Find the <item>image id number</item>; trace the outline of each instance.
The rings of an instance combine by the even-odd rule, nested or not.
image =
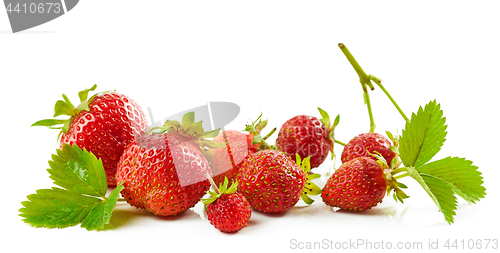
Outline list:
[[[6,9],[9,14],[12,13],[21,13],[25,14],[29,13],[33,14],[38,13],[36,14],[51,13],[59,13],[62,11],[62,7],[60,3],[18,3],[14,5],[11,3],[9,3]]]

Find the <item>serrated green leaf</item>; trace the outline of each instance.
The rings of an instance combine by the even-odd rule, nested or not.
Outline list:
[[[71,191],[77,192],[82,194],[99,197],[105,197],[107,186],[106,176],[103,168],[102,161],[97,159],[94,155],[86,150],[82,150],[76,145],[63,144],[63,148],[57,151],[57,155],[52,155],[52,161],[49,161],[50,169],[46,170],[50,173],[50,178],[53,179],[55,184]]]
[[[447,127],[445,124],[446,120],[445,118],[439,104],[438,105],[435,100],[427,104],[424,109],[421,106],[416,114],[412,114],[411,120],[405,124],[405,128],[400,139],[400,145],[399,149],[401,160],[406,167],[411,167],[418,168],[427,162],[431,160],[434,155],[438,153],[445,140]]]
[[[437,177],[434,177],[430,175],[425,174],[421,174],[421,176],[430,190],[432,194],[429,194],[445,217],[445,220],[449,223],[454,223],[454,216],[456,215],[455,211],[457,208],[457,200],[452,189],[452,186],[445,181]]]
[[[454,194],[453,185],[438,177],[432,175],[419,172],[413,168],[408,168],[408,174],[418,182],[428,194],[434,202],[438,208],[444,215],[445,219],[448,223],[453,223],[454,219],[453,216],[456,215],[455,211],[457,207],[457,200]]]
[[[418,172],[435,176],[452,184],[453,186],[452,190],[458,195],[470,203],[474,203],[485,197],[486,193],[486,189],[482,186],[483,182],[482,174],[481,173],[476,166],[472,165],[472,161],[467,160],[464,158],[452,157],[448,157],[443,159],[426,164],[417,169]]]
[[[94,207],[91,211],[81,222],[81,227],[90,230],[102,230],[104,227],[104,225],[109,223],[112,213],[116,205],[120,193],[124,188],[122,181],[110,194],[106,200],[100,202],[96,207]]]
[[[78,193],[55,187],[51,189],[43,189],[36,191],[36,194],[32,194],[27,197],[28,201],[21,202],[24,207],[19,210],[21,212],[20,216],[24,217],[23,221],[30,224],[35,227],[42,227],[53,228],[57,227],[62,228],[79,224],[102,200],[94,197],[84,196]]]

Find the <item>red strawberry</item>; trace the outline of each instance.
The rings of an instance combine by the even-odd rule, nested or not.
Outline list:
[[[213,139],[214,142],[223,144],[227,147],[212,150],[213,161],[212,170],[214,176],[213,179],[217,185],[223,183],[226,176],[230,182],[235,180],[241,165],[248,155],[256,152],[260,150],[274,148],[264,141],[277,129],[273,129],[266,137],[261,137],[260,133],[267,124],[267,120],[263,121],[260,120],[262,113],[257,120],[246,126],[245,130],[249,133],[245,133],[234,130],[226,130]]]
[[[71,103],[67,97],[63,95],[64,100],[56,101],[54,118],[63,114],[71,117],[66,120],[51,119],[38,121],[32,126],[46,126],[61,129],[60,147],[65,143],[71,145],[76,144],[79,148],[84,148],[91,152],[98,158],[102,159],[108,182],[108,186],[113,186],[117,185],[115,177],[117,164],[125,148],[131,142],[146,129],[147,123],[144,113],[138,104],[126,96],[115,92],[98,93],[87,100],[88,93],[97,87],[95,84],[92,88],[79,92],[81,104],[75,108]],[[64,125],[60,127],[53,127],[58,125]]]
[[[317,178],[317,174],[313,174],[306,176],[310,171],[309,159],[304,159],[303,164],[298,158],[298,164],[294,162],[286,155],[283,152],[275,150],[263,150],[249,156],[241,167],[237,179],[240,184],[239,190],[254,209],[268,213],[281,213],[287,211],[297,203],[301,196],[308,205],[314,201],[307,196],[307,192],[311,195],[320,194],[320,189],[307,180]],[[299,164],[303,165],[304,169],[300,168]]]
[[[211,197],[207,199],[203,199],[202,201],[205,205],[205,209],[208,215],[208,219],[213,226],[222,232],[235,232],[240,230],[247,226],[248,223],[251,216],[251,209],[247,200],[237,190],[238,182],[234,182],[228,189],[229,180],[225,178],[224,182],[218,189],[215,184],[212,185],[215,191],[210,193]]]
[[[231,182],[235,179],[239,171],[240,166],[248,155],[253,152],[249,150],[250,146],[247,141],[247,134],[234,130],[226,130],[217,136],[213,141],[220,143],[226,144],[225,148],[214,149],[212,152],[214,159],[212,170],[214,175],[213,179],[217,185],[221,184],[226,176]]]
[[[338,115],[332,126],[328,114],[320,108],[318,108],[323,118],[322,120],[317,119],[316,117],[303,115],[296,116],[286,121],[282,126],[278,134],[278,137],[276,141],[276,146],[293,159],[295,158],[295,154],[297,154],[301,157],[306,157],[311,156],[311,167],[315,168],[321,165],[325,160],[329,152],[331,152],[333,160],[334,155],[333,151],[334,135],[334,129],[340,120]]]
[[[187,113],[183,119],[183,125],[176,121],[167,121],[164,127],[169,133],[147,134],[139,138],[128,146],[118,163],[117,178],[118,183],[124,182],[125,189],[121,192],[128,203],[135,207],[142,208],[157,215],[168,216],[179,214],[194,206],[205,194],[209,187],[209,183],[206,179],[206,175],[210,173],[210,164],[203,154],[200,144],[205,146],[213,144],[203,138],[208,136],[217,135],[218,131],[204,132],[200,122],[194,123],[194,113]]]
[[[387,186],[386,178],[383,170],[380,164],[369,158],[363,157],[358,157],[342,164],[328,180],[321,193],[322,198],[325,204],[345,210],[354,211],[361,211],[370,209],[380,203],[386,194]]]
[[[386,160],[387,164],[391,164],[392,159],[397,155],[391,150],[391,143],[381,134],[371,132],[373,133],[364,133],[357,136],[352,139],[346,144],[344,148],[341,156],[341,160],[343,163],[351,160],[358,157],[365,157],[370,158],[376,161],[376,158],[371,155],[377,152],[381,154],[384,158]]]

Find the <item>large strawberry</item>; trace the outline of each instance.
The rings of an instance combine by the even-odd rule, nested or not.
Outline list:
[[[308,157],[302,161],[297,155],[297,163],[291,160],[289,156],[280,151],[269,149],[252,154],[247,158],[241,168],[236,180],[239,182],[239,190],[245,197],[253,208],[259,211],[269,213],[281,213],[286,211],[295,206],[301,197],[308,205],[314,201],[307,195],[316,195],[320,193],[320,189],[314,184],[309,181],[320,176],[317,174],[309,174],[310,166]]]
[[[286,121],[282,126],[278,134],[278,137],[276,141],[276,146],[294,160],[296,153],[301,157],[306,157],[311,156],[311,167],[315,168],[321,165],[325,160],[330,151],[333,160],[334,155],[333,151],[334,135],[334,128],[339,124],[339,115],[332,124],[328,114],[320,108],[318,109],[323,118],[320,120],[314,116],[300,115],[296,116]]]
[[[371,132],[369,133],[363,133],[357,136],[352,139],[346,144],[344,148],[341,156],[341,160],[343,163],[351,160],[358,157],[367,157],[376,160],[371,154],[373,154],[377,152],[383,156],[389,165],[395,156],[397,154],[391,150],[391,144],[387,138],[382,135],[378,133]]]
[[[223,232],[235,232],[240,230],[247,226],[248,223],[251,216],[251,209],[249,204],[245,197],[238,192],[237,191],[238,182],[236,181],[228,188],[229,181],[226,177],[223,182],[218,188],[213,181],[213,186],[214,191],[210,191],[210,197],[201,201],[205,204],[205,209],[207,213],[209,221],[214,227]]]
[[[210,165],[203,153],[210,147],[220,147],[205,139],[218,134],[218,131],[204,132],[201,121],[194,123],[194,113],[187,113],[183,118],[182,125],[176,121],[167,121],[163,127],[168,133],[150,133],[140,137],[129,145],[123,154],[119,162],[116,176],[118,183],[124,182],[125,189],[121,192],[128,203],[135,207],[142,208],[157,215],[166,216],[175,215],[184,212],[195,205],[205,194],[210,185],[206,177],[210,172]]]
[[[321,195],[324,202],[327,205],[351,211],[361,211],[370,209],[380,203],[386,194],[387,184],[382,167],[376,162],[369,158],[363,157],[358,157],[342,164],[328,180],[323,189]]]
[[[260,120],[262,113],[258,119],[247,125],[245,129],[248,133],[246,133],[234,130],[227,130],[220,133],[213,141],[225,145],[225,148],[212,149],[213,162],[212,169],[214,182],[218,185],[224,182],[224,178],[227,177],[230,182],[234,181],[244,160],[251,154],[261,150],[276,148],[266,143],[266,139],[272,135],[276,129],[273,129],[269,134],[264,137],[261,136],[261,132],[267,124],[267,120]]]
[[[71,117],[67,119],[47,119],[36,122],[31,126],[46,126],[50,128],[61,129],[60,136],[60,142],[61,148],[64,143],[71,145],[76,144],[79,148],[84,148],[91,152],[102,160],[106,174],[108,185],[113,186],[117,184],[115,177],[117,164],[125,148],[130,143],[146,129],[147,123],[145,116],[140,106],[135,102],[126,96],[115,92],[110,92],[98,93],[87,99],[89,91],[94,91],[97,86],[95,85],[91,88],[79,92],[80,104],[76,107],[70,102],[66,95],[63,94],[63,100],[57,101],[54,111],[54,118],[64,114]]]

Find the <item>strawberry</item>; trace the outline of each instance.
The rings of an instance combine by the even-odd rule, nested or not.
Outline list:
[[[84,90],[79,93],[81,104],[76,107],[70,102],[66,95],[63,94],[64,101],[60,100],[56,102],[54,118],[63,114],[71,117],[68,119],[52,119],[40,120],[31,126],[46,126],[50,128],[61,129],[60,136],[60,149],[64,143],[71,145],[76,144],[78,147],[86,149],[102,160],[106,174],[108,186],[113,186],[117,185],[115,176],[117,164],[125,148],[130,143],[147,128],[147,122],[144,114],[140,106],[135,102],[126,96],[115,92],[106,92],[96,94],[89,99],[87,99],[89,91],[94,91],[97,86],[95,84],[92,88]]]
[[[249,135],[235,130],[226,130],[213,139],[214,142],[226,144],[225,148],[214,149],[212,152],[214,159],[212,170],[214,176],[213,179],[217,185],[223,182],[226,177],[231,181],[235,179],[239,171],[240,166],[248,155],[254,152],[248,149],[251,145],[249,145],[247,140]]]
[[[322,190],[321,195],[324,203],[330,206],[337,207],[344,210],[355,211],[361,211],[370,209],[380,203],[386,194],[387,184],[383,169],[378,163],[367,157],[358,157],[342,164],[328,180]]]
[[[118,183],[124,182],[125,188],[122,192],[123,197],[133,206],[144,209],[157,215],[166,216],[176,215],[185,211],[194,206],[204,195],[209,188],[209,183],[205,176],[210,173],[210,165],[203,152],[208,147],[220,147],[204,138],[219,134],[217,130],[205,133],[200,122],[194,123],[194,113],[188,113],[182,118],[183,125],[176,121],[167,121],[163,128],[168,132],[151,133],[141,136],[127,147],[119,162],[116,176]]]
[[[391,164],[392,159],[396,156],[396,153],[391,150],[391,144],[387,138],[380,134],[371,132],[369,133],[363,133],[357,136],[352,139],[346,144],[344,148],[341,156],[341,160],[343,163],[351,160],[358,157],[365,157],[370,158],[376,161],[376,159],[371,155],[377,152],[383,156],[387,163],[387,164]]]
[[[212,186],[214,190],[209,192],[211,197],[201,200],[205,205],[205,209],[208,216],[208,219],[213,226],[222,232],[235,232],[240,230],[247,226],[248,223],[251,216],[251,209],[249,204],[245,197],[238,192],[237,191],[238,182],[236,181],[228,188],[229,181],[226,177],[223,184],[218,187],[213,182]]]
[[[328,114],[320,108],[318,109],[323,118],[320,120],[313,116],[299,115],[288,120],[281,126],[276,143],[277,148],[285,153],[293,159],[297,153],[300,157],[306,157],[311,156],[311,167],[315,168],[321,165],[325,160],[329,152],[331,153],[332,160],[334,156],[333,150],[334,136],[334,128],[338,125],[339,119],[339,115],[337,117],[332,125]]]
[[[241,165],[248,155],[264,149],[275,148],[264,141],[273,134],[276,129],[273,129],[266,137],[261,137],[260,133],[267,124],[267,120],[263,121],[260,120],[262,113],[258,119],[247,125],[244,131],[248,131],[248,133],[244,133],[236,130],[227,130],[220,133],[213,141],[225,145],[225,148],[212,149],[213,160],[212,171],[214,176],[213,179],[217,185],[218,185],[224,182],[224,178],[227,177],[230,182],[234,181],[239,171]]]
[[[240,183],[239,190],[248,201],[253,208],[259,211],[267,213],[281,213],[287,211],[297,203],[301,197],[308,205],[314,201],[306,194],[314,195],[320,193],[320,189],[309,180],[319,177],[315,174],[308,175],[310,169],[309,158],[306,158],[302,163],[299,156],[296,163],[291,160],[289,156],[280,151],[270,149],[260,151],[250,155],[245,161],[241,167],[237,179]]]

